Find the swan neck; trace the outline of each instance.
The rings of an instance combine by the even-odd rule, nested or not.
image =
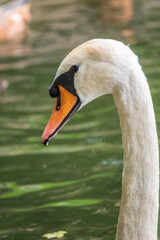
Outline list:
[[[120,212],[117,228],[116,240],[157,240],[157,230],[158,212],[159,172],[158,145],[156,128],[155,117],[149,88],[146,80],[143,74],[141,73],[141,79],[137,78],[126,86],[121,87],[114,92],[113,96],[118,110],[122,132],[122,137],[124,150],[124,154],[123,165],[124,163],[122,182],[122,192]]]

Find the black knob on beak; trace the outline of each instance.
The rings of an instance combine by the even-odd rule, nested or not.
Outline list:
[[[51,85],[49,89],[49,95],[53,98],[57,97],[59,94],[59,90],[57,86]]]

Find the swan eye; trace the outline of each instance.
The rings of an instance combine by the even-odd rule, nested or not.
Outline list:
[[[49,95],[53,98],[57,97],[59,94],[59,90],[57,86],[54,86],[54,88],[51,84],[51,87],[49,89]]]
[[[71,66],[70,70],[72,73],[76,73],[78,70],[79,69],[79,65],[77,64],[72,66]]]

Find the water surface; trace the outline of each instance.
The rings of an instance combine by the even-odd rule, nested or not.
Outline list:
[[[160,40],[160,2],[156,0],[151,2],[146,0],[124,1],[123,6],[113,7],[115,1],[54,0],[38,1],[33,1],[31,6],[32,20],[27,29],[23,40],[0,44],[0,81],[7,80],[9,84],[8,88],[0,93],[0,194],[0,239],[17,240],[33,240],[42,239],[43,234],[61,231],[66,231],[63,240],[114,240],[118,216],[121,191],[121,181],[123,152],[118,114],[111,96],[104,96],[89,104],[76,114],[73,118],[50,143],[48,147],[44,147],[41,143],[41,136],[53,108],[53,103],[48,94],[48,89],[52,82],[58,66],[61,61],[69,52],[73,48],[85,41],[94,38],[113,38],[131,45],[132,49],[139,57],[150,86],[155,108],[158,132],[160,124],[160,111],[159,107],[160,97]]]

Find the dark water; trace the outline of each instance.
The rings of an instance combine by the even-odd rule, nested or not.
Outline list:
[[[82,109],[61,131],[50,143],[48,147],[44,147],[41,143],[41,135],[53,108],[53,103],[48,94],[48,89],[53,79],[58,66],[61,61],[71,49],[85,41],[96,37],[101,38],[113,38],[128,43],[139,57],[150,86],[155,108],[158,132],[160,124],[160,110],[159,106],[160,98],[160,4],[159,0],[148,1],[144,0],[127,1],[118,7],[115,0],[102,1],[64,0],[31,1],[32,20],[22,41],[17,41],[0,44],[0,81],[7,80],[9,84],[8,88],[0,93],[0,194],[0,239],[17,240],[40,240],[44,234],[62,231],[68,232],[60,239],[71,240],[114,240],[119,210],[119,206],[121,191],[121,181],[123,153],[118,115],[111,96],[103,96]]]

